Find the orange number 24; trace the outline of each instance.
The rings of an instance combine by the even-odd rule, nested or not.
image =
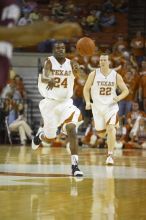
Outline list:
[[[54,78],[55,83],[54,87],[57,88],[61,87],[62,86],[65,88],[67,88],[67,78],[64,78],[61,82],[61,78],[57,77]]]

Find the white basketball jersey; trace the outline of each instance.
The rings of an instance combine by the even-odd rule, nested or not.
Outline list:
[[[91,96],[93,101],[96,105],[101,104],[103,104],[108,105],[113,104],[113,97],[117,96],[116,95],[116,80],[117,74],[115,70],[111,70],[111,71],[106,77],[100,72],[100,68],[99,67],[96,71],[94,80],[93,84],[91,88]]]
[[[70,60],[66,58],[65,62],[62,64],[61,64],[56,60],[54,56],[51,56],[47,58],[51,61],[52,65],[52,74],[55,81],[55,84],[52,90],[50,90],[46,89],[47,85],[47,84],[41,82],[41,77],[39,77],[38,84],[38,88],[40,93],[44,98],[48,98],[52,99],[59,100],[59,101],[71,98],[73,94],[74,81],[75,77],[74,76],[71,65]]]

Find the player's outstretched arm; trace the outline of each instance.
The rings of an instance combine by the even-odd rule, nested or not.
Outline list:
[[[90,110],[91,109],[91,105],[90,98],[91,97],[90,93],[91,87],[93,83],[95,76],[95,71],[94,71],[90,73],[85,84],[83,91],[84,98],[86,103],[86,110]]]
[[[24,26],[18,26],[9,28],[0,26],[0,40],[3,41],[7,41],[13,44],[14,47],[24,47],[38,44],[38,43],[52,38],[59,39],[64,39],[64,37],[69,38],[67,39],[77,36],[81,36],[82,32],[82,30],[79,24],[71,22],[65,22],[60,24],[52,21],[43,22],[45,21],[41,21],[33,24],[28,25]]]
[[[117,87],[120,89],[121,93],[121,94],[115,97],[114,96],[114,101],[117,102],[118,102],[126,97],[129,93],[129,91],[124,81],[123,80],[122,76],[119,74],[117,74]]]

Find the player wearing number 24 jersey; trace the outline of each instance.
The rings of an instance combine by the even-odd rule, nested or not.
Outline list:
[[[78,64],[70,60],[65,57],[65,44],[61,42],[56,42],[53,48],[53,55],[47,58],[45,62],[42,74],[39,74],[38,84],[38,88],[40,93],[44,98],[44,99],[40,101],[39,107],[43,119],[44,125],[42,131],[37,133],[32,142],[32,148],[37,149],[41,143],[41,141],[50,142],[56,137],[56,133],[59,126],[62,126],[62,131],[68,136],[68,140],[70,145],[71,154],[72,172],[73,176],[83,176],[83,173],[79,170],[78,165],[78,155],[77,136],[76,132],[78,127],[82,122],[82,119],[80,111],[77,107],[73,105],[73,101],[71,98],[73,95],[73,90],[75,77],[79,77],[80,70]]]
[[[63,101],[72,97],[73,96],[73,92],[74,82],[75,76],[73,72],[71,60],[70,60],[66,58],[64,63],[62,64],[60,64],[54,56],[49,56],[51,57],[48,57],[45,63],[46,66],[47,64],[49,68],[50,65],[50,77],[52,77],[54,84],[53,88],[48,90],[48,89],[44,83],[43,78],[45,75],[45,71],[43,68],[43,76],[40,75],[39,77],[39,81],[38,86],[40,93],[46,98],[55,99],[53,100]]]

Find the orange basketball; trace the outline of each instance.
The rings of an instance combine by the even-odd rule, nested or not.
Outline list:
[[[81,38],[77,41],[76,48],[80,55],[83,56],[91,56],[95,53],[95,49],[96,47],[94,42],[91,38],[87,37],[82,37],[84,38]]]

